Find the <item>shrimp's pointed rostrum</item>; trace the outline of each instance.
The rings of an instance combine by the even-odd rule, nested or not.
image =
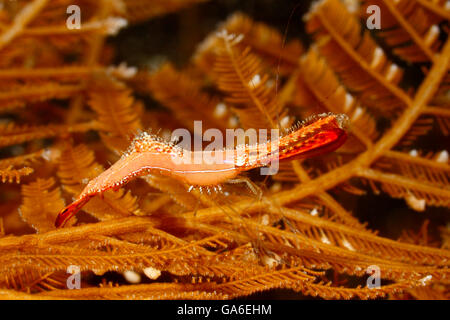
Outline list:
[[[235,177],[242,172],[267,165],[276,160],[307,158],[333,151],[340,147],[345,141],[347,136],[345,128],[349,118],[345,115],[323,114],[312,118],[288,134],[274,141],[238,148],[232,151],[228,150],[217,150],[210,152],[205,156],[206,151],[198,151],[192,152],[163,141],[154,136],[145,133],[136,138],[132,143],[130,148],[115,164],[95,178],[91,180],[76,200],[60,212],[55,222],[56,227],[62,226],[94,196],[102,193],[109,189],[116,189],[125,184],[135,177],[156,173],[167,175],[191,185],[208,186],[217,185]],[[195,161],[195,159],[211,159],[211,157],[220,161]]]

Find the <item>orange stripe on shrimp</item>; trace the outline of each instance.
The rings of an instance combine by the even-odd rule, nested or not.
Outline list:
[[[307,158],[333,151],[340,147],[345,142],[347,135],[345,128],[349,118],[345,115],[323,114],[309,119],[299,127],[277,140],[244,147],[238,152],[239,148],[233,150],[231,159],[228,157],[230,150],[218,150],[212,151],[213,158],[223,160],[211,163],[203,161],[195,163],[194,158],[205,159],[204,155],[195,153],[204,151],[196,151],[192,152],[161,140],[154,136],[145,133],[136,138],[132,143],[130,149],[111,167],[89,182],[76,200],[61,211],[55,222],[56,227],[62,226],[93,197],[110,189],[117,189],[134,178],[152,173],[158,173],[170,176],[191,185],[204,186],[213,186],[224,182],[235,177],[242,172],[264,166],[276,160]],[[187,159],[193,161],[181,161]]]

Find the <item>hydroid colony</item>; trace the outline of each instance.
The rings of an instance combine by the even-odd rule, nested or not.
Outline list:
[[[311,44],[305,48],[295,37],[284,43],[281,31],[236,12],[209,34],[186,65],[178,69],[168,62],[151,71],[112,64],[114,49],[105,40],[123,27],[189,6],[194,10],[200,1],[163,0],[65,1],[30,0],[3,3],[0,18],[0,109],[2,113],[0,174],[2,178],[0,233],[0,292],[3,298],[138,299],[227,299],[279,288],[328,299],[372,298],[376,297],[448,299],[449,233],[444,220],[435,218],[435,208],[448,209],[450,200],[448,153],[448,73],[450,46],[447,38],[449,13],[445,0],[363,1],[322,0],[314,3],[303,22]],[[100,175],[126,151],[136,133],[152,128],[162,136],[178,127],[192,129],[194,119],[203,121],[204,128],[288,128],[296,121],[324,112],[345,113],[350,119],[349,140],[335,152],[311,159],[284,162],[276,176],[262,177],[252,170],[243,177],[260,194],[256,197],[246,184],[228,184],[216,195],[190,189],[189,183],[154,173],[134,180],[116,191],[109,190],[85,203],[80,214],[62,229],[54,228],[56,214],[81,193],[89,181]],[[421,221],[413,229],[404,229],[399,238],[389,237],[386,229],[376,230],[361,219],[355,201],[366,204],[371,194],[402,200]],[[379,5],[383,19],[379,32],[365,29],[365,5]],[[70,30],[65,26],[67,5],[78,4],[83,14],[83,28]],[[67,290],[68,266],[78,266],[81,272],[81,290]],[[380,269],[381,287],[370,288],[365,285],[370,265]],[[141,273],[143,281],[130,285],[122,275]],[[147,95],[165,108],[153,108],[143,102]],[[418,82],[410,81],[410,75],[419,73]],[[223,37],[224,31],[237,37]]]

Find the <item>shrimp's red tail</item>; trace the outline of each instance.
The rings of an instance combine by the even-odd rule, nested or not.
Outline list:
[[[77,200],[72,203],[64,208],[64,209],[60,211],[55,221],[55,227],[59,228],[60,227],[64,226],[64,224],[80,210],[83,205],[89,201],[90,197],[88,196],[89,197],[84,197]]]

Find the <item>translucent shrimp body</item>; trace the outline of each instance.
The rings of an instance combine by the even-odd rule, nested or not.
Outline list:
[[[132,143],[130,148],[115,164],[95,178],[91,180],[76,200],[60,212],[55,222],[56,227],[62,226],[69,219],[92,197],[102,193],[109,189],[116,189],[137,177],[153,173],[167,175],[191,185],[202,186],[213,186],[227,181],[236,177],[239,173],[267,165],[276,160],[305,158],[333,151],[342,145],[346,139],[345,127],[348,120],[345,115],[324,114],[309,119],[299,127],[275,141],[271,141],[250,146],[246,145],[232,150],[227,150],[203,151],[192,152],[163,141],[156,137],[145,133],[137,137]],[[217,161],[205,160],[213,158]]]

